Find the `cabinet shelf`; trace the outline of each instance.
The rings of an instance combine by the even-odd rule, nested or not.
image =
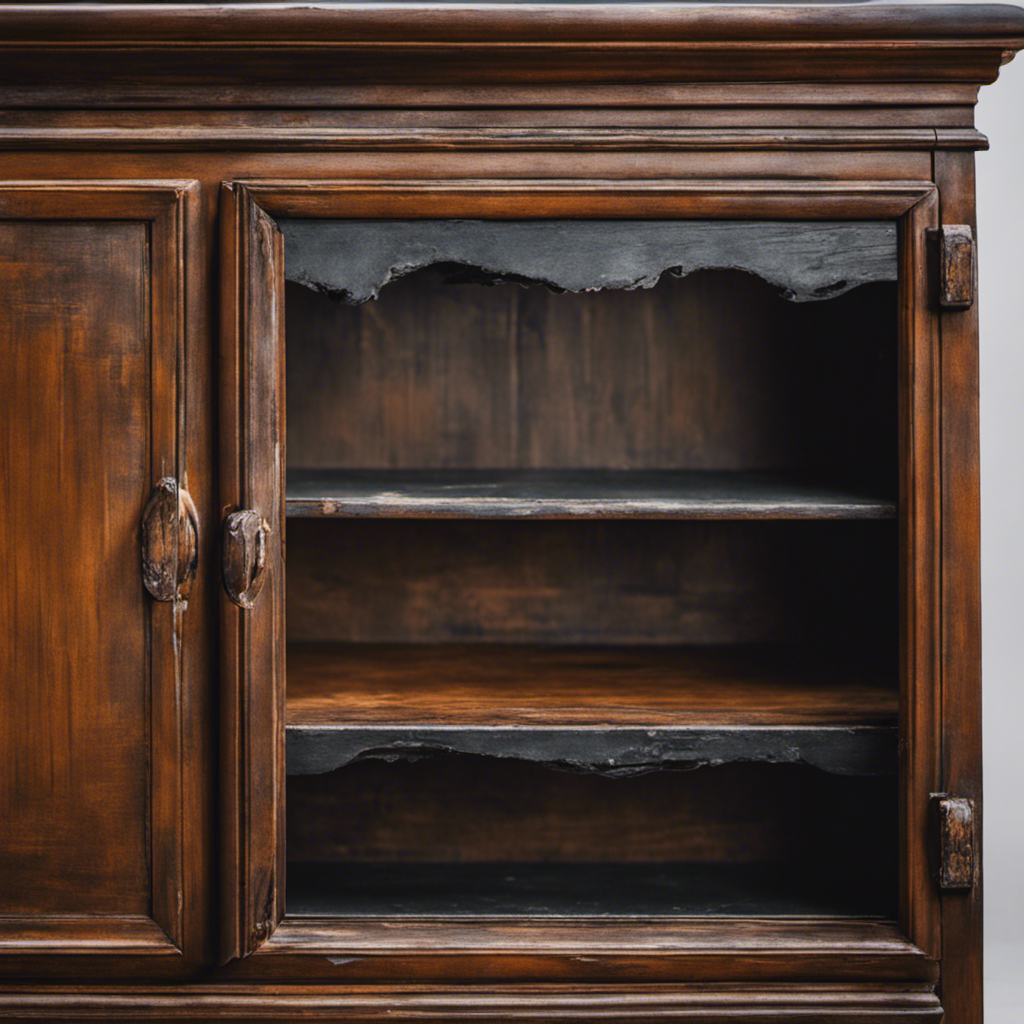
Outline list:
[[[460,753],[522,758],[567,767],[621,774],[671,765],[692,766],[738,760],[805,761],[830,771],[871,774],[895,771],[897,693],[878,672],[859,672],[773,649],[716,647],[624,647],[604,648],[479,645],[349,645],[292,643],[288,646],[287,767],[290,774],[320,774],[365,756],[403,757],[435,753]]]
[[[289,469],[287,483],[287,515],[297,517],[432,518],[535,518],[832,519],[894,518],[896,501],[857,487],[828,485],[791,474],[762,472],[669,470],[343,470]]]
[[[288,863],[288,914],[314,917],[399,915],[422,917],[445,916],[659,917],[668,916],[894,916],[893,895],[877,884],[838,886],[809,867],[734,863],[513,863]]]

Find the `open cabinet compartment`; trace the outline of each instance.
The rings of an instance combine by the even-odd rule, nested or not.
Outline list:
[[[935,224],[935,189],[912,183],[865,192],[858,183],[836,184],[861,219],[844,225],[884,244],[866,261],[848,244],[809,295],[733,258],[661,267],[646,287],[559,291],[559,283],[447,252],[416,258],[363,305],[344,303],[346,288],[312,247],[317,276],[300,280],[285,257],[294,216],[312,233],[392,225],[411,207],[465,221],[490,217],[491,197],[456,187],[439,199],[428,182],[401,204],[375,186],[325,185],[307,193],[255,182],[227,189],[226,332],[244,360],[224,393],[225,435],[247,440],[223,492],[240,495],[265,552],[264,594],[226,627],[227,699],[246,731],[226,730],[225,764],[244,766],[226,800],[226,836],[239,877],[226,879],[225,948],[233,955],[259,951],[263,972],[320,951],[381,951],[358,975],[384,979],[392,957],[416,956],[425,979],[454,980],[483,940],[496,978],[561,977],[567,947],[599,952],[587,978],[604,962],[675,978],[741,943],[735,970],[748,981],[772,977],[776,955],[836,979],[866,976],[871,956],[906,980],[928,981],[937,941],[926,835],[915,826],[935,789],[929,730],[928,659],[935,621],[909,609],[929,608],[931,523],[919,514],[935,481],[929,462],[905,459],[910,437],[924,445],[932,383],[933,322],[913,305],[925,294],[927,228]],[[865,825],[875,885],[849,901],[826,898],[835,877],[850,895],[845,841],[822,846],[814,873],[787,847],[763,847],[749,870],[781,874],[758,916],[721,909],[744,901],[727,860],[710,848],[639,861],[686,872],[623,913],[597,904],[553,916],[543,911],[566,863],[606,872],[637,870],[601,848],[601,827],[584,827],[573,859],[521,850],[515,863],[541,901],[505,902],[498,913],[401,910],[401,866],[419,864],[442,894],[465,886],[485,895],[501,864],[467,838],[462,858],[422,860],[331,847],[328,807],[366,773],[393,771],[394,805],[376,808],[409,851],[418,845],[410,795],[431,771],[450,771],[463,795],[492,773],[558,791],[567,768],[596,784],[635,786],[640,814],[657,786],[699,804],[723,777],[772,779],[796,801],[815,789],[851,828],[873,786],[878,810]],[[615,196],[616,215],[635,224],[741,225],[752,239],[785,225],[790,241],[842,228],[814,188],[791,182],[785,221],[752,221],[764,208],[748,195],[720,198],[712,186],[681,183],[658,195]],[[539,215],[567,238],[610,208],[601,191],[541,200],[524,190],[517,219],[494,221],[495,234]],[[298,815],[312,793],[328,831],[305,847],[285,823],[286,789]],[[709,864],[725,888],[723,900],[693,901]],[[288,870],[295,872],[296,906],[285,918]],[[710,202],[718,221],[696,221]]]
[[[677,222],[284,222],[287,374],[287,626],[288,913],[319,916],[895,915],[897,650],[895,229],[890,223],[802,225]],[[738,837],[750,826],[733,790],[761,793],[761,828],[804,838],[751,844],[738,860],[719,844],[666,840],[651,850],[642,823],[657,831],[671,800]],[[856,823],[870,804],[888,807],[889,828],[858,844]],[[607,835],[628,820],[639,838],[627,851],[608,848]],[[851,857],[873,867],[862,890],[843,883]]]

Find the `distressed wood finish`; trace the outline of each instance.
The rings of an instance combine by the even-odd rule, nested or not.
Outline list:
[[[388,470],[380,500],[358,501],[354,510],[392,514],[428,508],[441,512],[555,511],[636,514],[644,510],[702,514],[702,495],[711,514],[746,514],[772,513],[772,478],[781,484],[824,483],[892,500],[896,494],[896,287],[874,282],[825,302],[790,303],[764,282],[740,269],[699,272],[681,279],[665,274],[653,289],[558,295],[546,287],[462,282],[473,274],[427,269],[390,283],[377,300],[354,307],[295,284],[286,285],[288,386],[294,398],[288,424],[289,484],[301,484],[306,469]],[[684,470],[705,471],[678,478],[673,499],[671,476],[601,475],[592,471]],[[776,513],[811,512],[816,502],[792,503],[783,488]],[[432,493],[427,466],[447,473]],[[460,492],[456,470],[478,471]],[[717,471],[760,471],[764,476],[709,475]],[[463,501],[404,502],[431,495]],[[619,493],[618,509],[600,501]],[[504,493],[523,502],[488,500]],[[555,469],[566,471],[562,490]]]
[[[926,309],[926,231],[936,207],[934,186],[929,183],[832,183],[827,186],[768,183],[722,183],[660,182],[643,189],[623,188],[615,182],[565,183],[505,182],[501,206],[497,205],[497,186],[487,182],[383,182],[375,187],[365,182],[324,183],[250,182],[234,186],[271,215],[340,216],[386,216],[395,212],[394,201],[401,197],[405,216],[463,217],[498,212],[526,217],[565,215],[567,205],[576,216],[607,214],[613,197],[616,217],[709,215],[742,217],[745,210],[766,206],[771,215],[808,219],[828,217],[829,213],[868,219],[883,217],[901,218],[901,251],[912,271],[902,277],[903,309]],[[900,350],[913,354],[930,347],[929,314],[903,319]],[[901,896],[904,916],[916,934],[927,934],[927,915],[937,903],[922,893],[915,896],[905,889]],[[903,771],[909,780],[904,801],[915,818],[927,815],[929,792],[921,793],[920,771],[916,765]],[[904,437],[918,437],[907,399],[901,399]],[[912,534],[904,557],[916,564],[924,556],[918,536]],[[914,858],[919,846],[909,846],[904,856],[908,874],[917,878]],[[934,750],[927,742],[914,740],[911,749]],[[916,461],[910,462],[915,474],[923,472]],[[903,362],[911,363],[915,356],[906,355]]]
[[[222,601],[222,837],[224,876],[222,892],[222,957],[246,956],[270,935],[284,911],[284,818],[283,814],[284,736],[284,535],[283,238],[271,219],[251,200],[245,188],[225,186],[221,195],[222,240],[221,405],[221,503],[228,516],[224,531],[241,539],[225,551],[225,579],[230,589]]]
[[[701,1021],[710,1024],[728,1024],[739,1017],[758,1023],[813,1018],[843,1024],[938,1024],[943,1014],[934,993],[924,984],[818,986],[805,983],[750,987],[729,985],[658,986],[627,983],[608,985],[525,985],[437,987],[355,986],[236,987],[212,996],[196,987],[175,991],[131,987],[117,994],[96,993],[83,988],[34,993],[16,992],[7,998],[13,1019],[57,1023],[78,1019],[161,1021],[182,1019],[279,1020],[300,1013],[303,1019],[319,1021],[444,1021],[466,1018],[504,1024],[511,1019],[541,1023],[556,1019],[574,1024],[611,1017],[617,1021]]]
[[[983,881],[982,877],[983,827],[981,696],[981,581],[978,341],[978,309],[975,303],[969,310],[945,312],[941,318],[941,444],[939,456],[944,486],[938,503],[942,520],[940,590],[942,633],[938,655],[941,665],[941,791],[973,802],[975,838],[973,887],[942,894],[942,995],[950,1024],[978,1019],[983,1001]],[[935,157],[935,177],[940,189],[942,220],[970,226],[976,236],[974,161],[939,152]]]
[[[25,646],[0,695],[1,758],[18,758],[20,777],[3,770],[0,794],[29,780],[4,833],[0,890],[26,912],[0,916],[3,1019],[634,1020],[904,1022],[976,1024],[982,1018],[981,778],[977,314],[961,274],[956,307],[940,305],[938,250],[926,232],[974,224],[973,151],[988,145],[973,123],[977,92],[1024,43],[1024,12],[1006,7],[562,5],[38,6],[0,8],[0,239],[16,242],[0,324],[24,313],[47,344],[18,345],[0,377],[18,391],[0,410],[15,444],[0,450],[0,468],[15,479],[0,535],[14,541],[0,616],[67,612],[53,644]],[[287,917],[264,942],[283,910],[284,840],[282,271],[273,218],[893,219],[900,233],[900,843],[900,920],[399,920]],[[451,642],[466,623],[493,640],[525,644],[541,639],[547,583],[565,612],[552,629],[574,639],[616,627],[606,597],[643,607],[666,642],[818,637],[834,654],[866,637],[881,650],[892,645],[889,585],[870,608],[863,544],[834,545],[841,567],[821,559],[821,530],[892,530],[893,523],[431,523],[293,520],[288,629],[299,639]],[[140,572],[140,523],[149,490],[165,475],[193,494],[202,543],[189,600],[150,604]],[[972,802],[976,832],[970,888],[937,889],[925,818],[933,792]],[[265,586],[247,611],[232,603],[221,584],[223,519],[248,508],[269,524]],[[566,544],[568,528],[623,540],[630,529],[695,573],[688,593],[626,544],[616,576],[598,544]],[[410,578],[457,581],[459,531],[479,543],[488,529],[495,537],[466,559],[477,576],[429,605],[408,600]],[[790,537],[762,566],[763,542],[732,544],[736,530],[811,530],[803,555]],[[41,819],[18,839],[18,820],[63,780],[64,833]],[[98,328],[62,377],[47,352],[85,318]],[[560,544],[577,579],[571,595],[543,559]],[[27,259],[47,235],[53,243],[33,284],[21,287]],[[350,557],[365,598],[334,606],[348,586],[342,556]],[[89,363],[117,348],[123,372],[94,374]],[[84,742],[59,712],[69,706],[93,728]],[[823,579],[824,569],[857,579],[845,597]],[[705,563],[678,559],[681,544],[707,543]],[[142,348],[126,344],[127,323],[152,328]],[[22,692],[28,658],[47,685]],[[255,954],[214,968],[219,920],[223,955]],[[509,589],[481,587],[485,569],[497,569]],[[412,429],[395,451],[435,442]],[[502,468],[490,449],[468,467]],[[702,617],[696,598],[723,584]],[[466,621],[451,613],[482,594]],[[59,754],[50,773],[40,736]],[[213,843],[219,786],[223,830]],[[26,422],[39,443],[17,443]],[[364,441],[380,431],[364,416]],[[107,431],[120,415],[132,429]]]
[[[4,561],[9,582],[0,598],[4,686],[0,687],[3,829],[0,845],[0,969],[25,976],[48,970],[47,959],[102,952],[123,956],[179,956],[185,943],[184,862],[188,827],[182,790],[189,772],[181,747],[183,687],[181,653],[183,598],[195,552],[180,541],[177,487],[167,488],[165,545],[170,578],[156,580],[163,604],[146,594],[139,554],[140,526],[151,488],[182,471],[178,453],[183,339],[187,208],[195,196],[192,183],[160,181],[118,184],[85,181],[0,184],[0,238],[4,317],[0,407],[7,439],[0,471],[8,501],[3,518]]]
[[[969,225],[957,225],[947,224],[939,228],[940,290],[939,301],[944,308],[961,310],[970,308],[973,303],[976,285],[976,263],[973,231]]]
[[[224,16],[222,8],[177,7],[156,18],[140,6],[83,12],[73,8],[14,8],[0,20],[0,42],[7,54],[1,83],[36,104],[59,66],[62,85],[122,105],[155,92],[166,101],[194,103],[199,82],[204,102],[252,103],[267,70],[266,47],[272,46],[277,101],[283,85],[306,101],[322,86],[455,84],[727,82],[993,82],[1006,53],[1024,46],[1024,15],[1006,6],[781,6],[777,8],[611,4],[588,7],[584,17],[570,5],[501,5],[455,8],[440,4],[410,13],[399,5],[355,8],[251,6]],[[34,43],[41,38],[49,44],[43,59]]]
[[[890,912],[895,895],[896,787],[894,777],[838,776],[800,765],[729,764],[707,771],[659,771],[610,779],[595,773],[558,771],[520,760],[462,756],[413,761],[362,760],[342,772],[288,778],[289,864],[333,862],[341,868],[346,861],[378,864],[516,862],[524,865],[550,863],[658,864],[675,861],[703,865],[801,865],[788,879],[798,886],[804,873],[815,876],[826,899],[835,870],[871,881]],[[866,813],[889,823],[887,829],[865,830],[858,825]],[[621,908],[625,916],[638,917],[627,905]],[[339,805],[351,812],[337,815]],[[826,852],[830,862],[821,870]]]
[[[757,646],[580,648],[576,647],[473,645],[368,645],[292,644],[288,651],[288,724],[547,725],[762,725],[893,724],[896,712],[896,687],[876,669],[834,664],[831,659],[809,660],[799,651]]]
[[[141,527],[142,567],[143,581],[151,596],[160,601],[171,601],[178,597],[187,598],[196,574],[198,562],[198,526],[196,509],[190,495],[172,477],[165,477],[156,485],[144,510]]]
[[[298,774],[329,771],[360,756],[395,757],[457,752],[517,758],[617,776],[664,766],[686,767],[730,761],[807,762],[832,772],[895,773],[896,690],[875,669],[830,671],[827,661],[802,665],[800,656],[765,648],[580,648],[443,645],[439,646],[293,645],[288,650],[287,771]]]
[[[485,518],[596,519],[623,518],[677,519],[883,519],[896,517],[895,501],[770,473],[675,471],[432,471],[288,470],[287,515],[298,517],[419,518]]]
[[[975,835],[973,802],[969,799],[936,795],[933,799],[937,816],[938,854],[937,883],[943,891],[971,889],[974,883],[974,853]]]
[[[700,221],[528,220],[513,222],[462,220],[372,222],[334,219],[285,221],[280,225],[285,235],[287,279],[357,304],[378,297],[383,286],[399,277],[439,263],[468,268],[485,284],[507,280],[538,283],[560,292],[651,289],[663,275],[684,277],[700,269],[737,268],[758,275],[792,301],[819,301],[868,282],[897,280],[895,228],[889,223],[786,224],[751,221],[707,222]]]

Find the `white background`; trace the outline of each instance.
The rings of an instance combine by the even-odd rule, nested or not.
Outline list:
[[[1024,714],[1024,687],[1021,680],[1024,592],[1024,387],[1024,53],[1003,69],[997,83],[981,89],[976,125],[991,138],[991,150],[977,155],[978,221],[980,282],[981,366],[982,544],[985,801],[984,823],[986,1024],[1024,1024]]]

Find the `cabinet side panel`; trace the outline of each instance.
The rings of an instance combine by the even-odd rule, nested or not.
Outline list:
[[[0,223],[0,433],[8,440],[0,452],[0,547],[5,579],[0,596],[0,831],[0,913],[17,915],[150,914],[147,607],[139,569],[138,525],[150,482],[149,247],[146,223],[4,221]]]
[[[950,795],[974,800],[974,877],[972,889],[942,893],[942,944],[941,995],[948,1024],[980,1024],[982,1017],[982,881],[981,877],[982,783],[980,548],[980,495],[978,310],[976,302],[970,309],[945,311],[942,316],[942,623],[942,788]],[[975,182],[973,154],[936,153],[935,179],[940,189],[942,224],[966,224],[975,230]]]

